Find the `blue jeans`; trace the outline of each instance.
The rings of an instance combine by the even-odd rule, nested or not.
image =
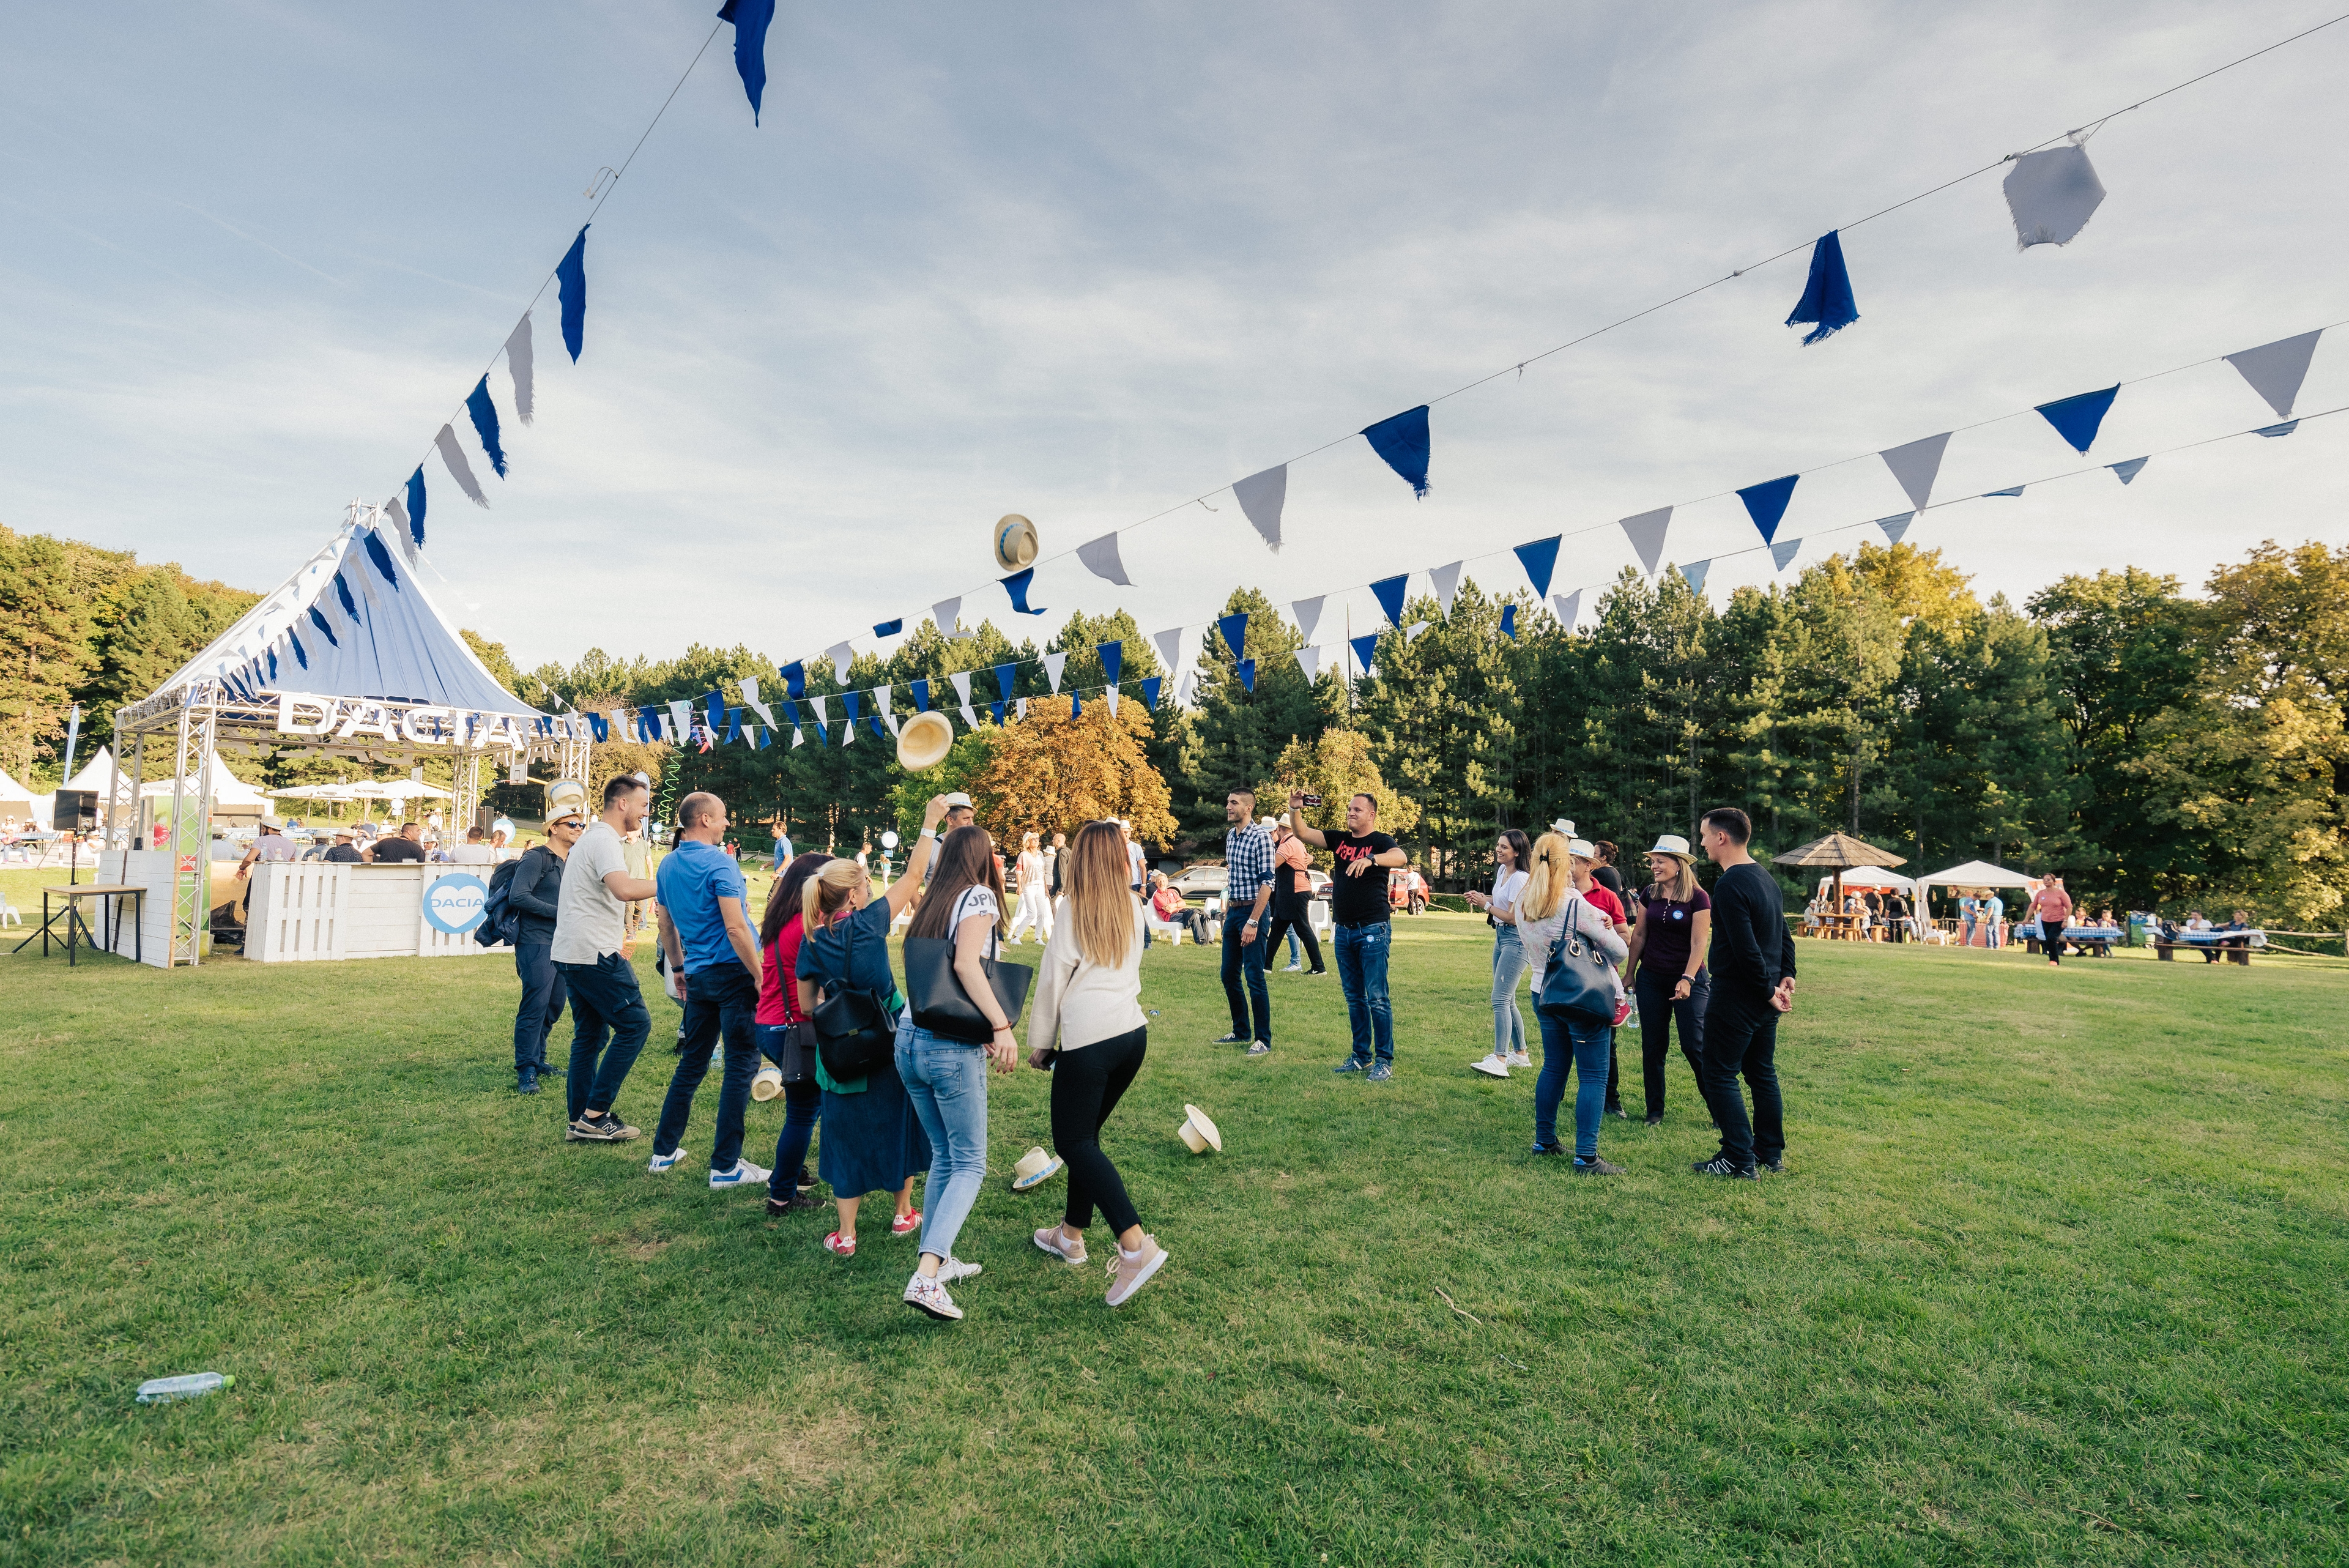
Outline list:
[[[608,1112],[647,1039],[651,1023],[632,965],[618,953],[603,954],[595,964],[557,962],[555,967],[566,986],[575,1025],[565,1089],[571,1120],[579,1120],[589,1108]]]
[[[665,1157],[676,1152],[688,1122],[693,1100],[708,1071],[713,1045],[723,1038],[724,1064],[710,1162],[712,1173],[733,1170],[740,1158],[750,1088],[760,1059],[755,1020],[759,985],[739,961],[729,959],[688,976],[684,1030],[679,1042],[679,1055],[654,1135],[654,1153]]]
[[[987,1140],[987,1057],[982,1046],[936,1035],[910,1023],[910,1010],[899,1020],[895,1062],[915,1112],[933,1149],[933,1163],[926,1181],[920,1251],[942,1259],[951,1256],[953,1246],[983,1187]]]
[[[1537,1008],[1544,1051],[1535,1097],[1535,1137],[1537,1147],[1556,1144],[1556,1116],[1564,1096],[1569,1063],[1578,1078],[1575,1106],[1576,1157],[1585,1159],[1596,1158],[1599,1130],[1602,1116],[1613,1030],[1605,1024],[1562,1018]]]
[[[1264,972],[1268,951],[1269,919],[1258,924],[1258,938],[1252,943],[1242,943],[1240,935],[1251,915],[1252,902],[1226,909],[1222,943],[1221,977],[1232,1016],[1232,1033],[1270,1044],[1270,1009]],[[1255,1020],[1251,1034],[1250,1011]],[[1245,999],[1241,982],[1245,973]]]
[[[566,1002],[566,984],[551,958],[551,943],[518,944],[514,950],[515,968],[523,988],[513,1031],[515,1069],[543,1067],[546,1064],[546,1045],[553,1028],[560,1019]]]
[[[1513,924],[1497,927],[1493,954],[1491,1002],[1495,1029],[1494,1054],[1504,1056],[1526,1051],[1526,1034],[1524,1017],[1516,1000],[1516,991],[1528,965],[1519,929]]]
[[[821,1118],[822,1090],[812,1078],[805,1083],[785,1083],[786,1117],[778,1137],[770,1185],[770,1196],[779,1200],[788,1199],[796,1190],[796,1172],[806,1160],[812,1137]],[[780,1068],[782,1064],[784,1026],[761,1025],[756,1028],[761,1053]]]
[[[1387,976],[1392,925],[1384,920],[1356,925],[1336,925],[1334,936],[1337,967],[1350,1019],[1352,1059],[1364,1064],[1371,1062],[1374,1044],[1377,1061],[1392,1064],[1393,1056],[1393,1029]]]

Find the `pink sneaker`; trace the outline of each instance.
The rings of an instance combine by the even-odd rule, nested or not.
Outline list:
[[[852,1238],[844,1238],[836,1231],[823,1237],[822,1244],[827,1251],[843,1258],[853,1257],[856,1248],[856,1241]]]
[[[912,1212],[894,1217],[891,1227],[893,1236],[903,1237],[918,1232],[922,1223],[922,1213],[916,1210]]]
[[[1630,1014],[1631,1004],[1628,997],[1619,1002],[1610,1024],[1615,1027],[1620,1027]]]

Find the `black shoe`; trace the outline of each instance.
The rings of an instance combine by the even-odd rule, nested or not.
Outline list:
[[[779,1199],[770,1195],[766,1200],[766,1212],[769,1218],[780,1218],[792,1213],[814,1210],[823,1207],[818,1200],[795,1189],[788,1199]]]
[[[565,1068],[543,1061],[536,1064],[536,1073],[543,1077],[561,1077],[564,1075]]]
[[[1739,1167],[1730,1162],[1725,1156],[1718,1156],[1711,1160],[1694,1163],[1692,1169],[1695,1174],[1758,1181],[1758,1172],[1754,1166]]]
[[[1650,1115],[1645,1117],[1644,1125],[1651,1127],[1661,1125],[1663,1120],[1661,1114]]]
[[[1211,1043],[1218,1044],[1248,1044],[1252,1043],[1250,1036],[1241,1032],[1233,1031]]]
[[[816,1183],[816,1179],[806,1164],[802,1163],[799,1168],[795,1178],[795,1186],[802,1191],[812,1188]]]
[[[516,1092],[521,1095],[536,1095],[539,1091],[535,1070],[529,1068],[522,1068],[517,1074]]]
[[[1757,1157],[1757,1167],[1761,1169],[1782,1174],[1785,1171],[1783,1156],[1769,1158]]]
[[[1620,1118],[1628,1119],[1628,1113],[1620,1101],[1607,1104],[1604,1108],[1604,1114]]]
[[[1560,1143],[1552,1142],[1545,1145],[1537,1144],[1533,1147],[1531,1153],[1538,1157],[1555,1157],[1565,1156],[1568,1153]]]
[[[1574,1160],[1571,1168],[1576,1175],[1616,1175],[1624,1174],[1624,1168],[1598,1157],[1586,1161],[1578,1158]]]

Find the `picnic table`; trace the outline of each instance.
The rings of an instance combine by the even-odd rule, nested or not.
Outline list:
[[[42,940],[43,957],[47,956],[55,920],[64,917],[67,928],[60,940],[68,954],[69,968],[76,966],[78,947],[82,941],[104,950],[113,950],[121,919],[118,898],[129,898],[137,904],[132,918],[135,951],[143,963],[143,898],[148,889],[142,885],[94,883],[44,887],[43,890],[43,920],[39,929],[18,942],[14,951],[20,951],[36,937]],[[94,898],[101,900],[100,919],[107,934],[103,942],[80,914],[81,900]],[[59,899],[59,908],[52,913],[51,898]]]
[[[2114,945],[2123,942],[2126,933],[2121,928],[2108,925],[2075,925],[2065,926],[2063,940],[2095,956],[2106,957]],[[2039,921],[2034,919],[2012,928],[2012,934],[2025,940],[2027,951],[2035,954],[2042,950],[2043,929]]]
[[[2174,962],[2174,953],[2181,948],[2205,952],[2207,961],[2218,961],[2208,956],[2215,950],[2229,962],[2249,966],[2251,950],[2267,946],[2264,929],[2247,929],[2232,930],[2178,930],[2172,935],[2157,935],[2154,945],[2157,960]]]

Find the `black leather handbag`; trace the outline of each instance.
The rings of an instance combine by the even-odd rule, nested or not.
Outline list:
[[[1593,1024],[1611,1023],[1616,1007],[1610,976],[1611,965],[1604,952],[1585,939],[1578,928],[1578,912],[1587,903],[1577,895],[1569,893],[1560,933],[1549,949],[1540,988],[1535,998],[1537,1012]]]
[[[942,1037],[984,1045],[992,1038],[993,1026],[968,996],[954,966],[954,942],[948,939],[909,939],[904,943],[908,1001],[915,1025]],[[991,990],[1005,1019],[1016,1028],[1034,977],[1032,968],[991,958],[981,961]]]
[[[811,1021],[823,1070],[837,1083],[860,1079],[893,1057],[896,1019],[889,1005],[889,993],[856,989],[830,989],[842,976],[827,976],[827,998],[814,1010]],[[843,973],[852,968],[856,929],[853,919],[848,928],[842,967]]]

